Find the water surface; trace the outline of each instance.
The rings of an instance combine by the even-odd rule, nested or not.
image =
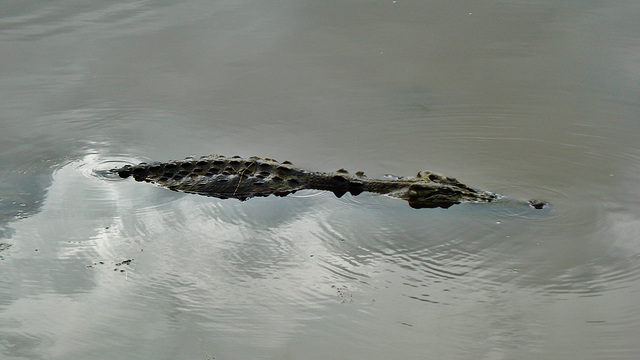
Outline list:
[[[490,2],[311,2],[192,1],[172,2],[37,1],[0,3],[0,167],[0,353],[3,359],[352,359],[423,358],[456,359],[635,359],[640,351],[636,339],[640,329],[640,241],[640,197],[636,189],[640,176],[639,6],[634,1],[510,1]],[[412,175],[424,169],[442,172],[472,186],[522,199],[541,198],[554,205],[543,211],[513,205],[469,204],[443,209],[412,209],[402,200],[367,194],[337,198],[328,192],[304,191],[285,198],[268,197],[241,202],[180,194],[146,184],[104,177],[95,172],[128,163],[210,154],[274,157],[311,170],[364,170],[369,176]]]

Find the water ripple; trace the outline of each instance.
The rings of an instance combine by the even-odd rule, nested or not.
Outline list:
[[[66,186],[64,199],[52,198],[48,200],[52,209],[61,211],[85,202],[83,216],[91,216],[92,209],[117,208],[120,213],[109,229],[98,232],[107,237],[116,235],[131,239],[146,251],[173,254],[164,258],[163,267],[180,267],[181,271],[213,261],[228,265],[221,270],[241,286],[251,286],[259,279],[271,281],[285,277],[302,281],[303,274],[320,269],[325,283],[355,282],[366,288],[382,287],[381,279],[398,277],[404,285],[402,292],[410,298],[424,300],[425,290],[442,283],[439,297],[432,293],[429,302],[450,303],[442,293],[455,288],[465,293],[478,288],[489,289],[515,285],[544,295],[571,294],[594,296],[609,290],[621,289],[640,277],[639,253],[632,243],[627,253],[600,241],[613,227],[629,234],[636,226],[633,221],[623,229],[624,220],[591,213],[588,206],[577,212],[566,205],[569,195],[565,192],[541,188],[535,191],[553,197],[555,206],[541,212],[515,202],[458,205],[449,209],[416,210],[408,208],[404,202],[382,196],[345,196],[339,199],[327,192],[303,191],[286,198],[269,197],[252,199],[244,202],[178,194],[153,186],[110,177],[105,171],[111,168],[143,161],[125,156],[101,157],[93,153],[83,159],[59,164],[52,176],[52,182]],[[559,224],[567,224],[573,235],[558,233]],[[103,257],[118,258],[116,247],[103,253]],[[559,239],[577,239],[568,245]],[[209,243],[210,251],[197,247]],[[157,239],[158,243],[152,246],[148,239]],[[575,231],[581,231],[583,240],[576,236]]]
[[[5,14],[12,16],[4,16],[0,21],[0,34],[4,37],[19,40],[36,40],[59,34],[68,33],[88,27],[94,30],[120,28],[128,26],[140,26],[140,22],[144,23],[151,13],[158,10],[149,6],[144,0],[135,2],[118,2],[107,4],[95,2],[85,2],[72,7],[64,7],[53,5],[31,6],[28,11],[12,9],[5,5]]]

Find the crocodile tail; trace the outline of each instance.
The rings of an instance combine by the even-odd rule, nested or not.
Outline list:
[[[146,179],[150,175],[154,173],[149,165],[145,163],[143,163],[133,166],[129,165],[125,165],[125,166],[114,171],[122,178],[127,178],[133,176],[136,181],[142,181]]]
[[[127,178],[131,176],[132,174],[132,167],[133,166],[129,165],[124,166],[124,167],[116,169],[112,169],[113,172],[118,174],[121,178]]]

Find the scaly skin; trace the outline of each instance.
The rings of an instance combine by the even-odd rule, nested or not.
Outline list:
[[[500,195],[475,189],[461,183],[454,178],[448,177],[429,171],[421,171],[414,177],[390,177],[382,179],[369,179],[361,171],[352,175],[343,169],[329,173],[308,171],[294,167],[290,162],[278,162],[272,159],[255,157],[243,158],[237,156],[231,158],[218,155],[210,155],[201,157],[163,163],[143,163],[133,166],[129,165],[113,170],[123,178],[131,176],[137,181],[151,182],[172,190],[220,198],[235,198],[240,200],[271,195],[284,196],[305,189],[311,189],[332,191],[339,197],[348,192],[356,196],[364,191],[382,194],[406,200],[413,208],[447,208],[455,204],[466,202],[492,202],[500,198]],[[543,202],[533,200],[528,203],[535,208],[545,207]]]

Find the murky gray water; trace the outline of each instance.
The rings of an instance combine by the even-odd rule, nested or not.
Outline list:
[[[496,1],[492,2],[324,1],[192,1],[172,2],[88,1],[0,2],[0,349],[1,359],[621,359],[638,359],[640,324],[640,121],[640,5],[634,1]],[[314,170],[363,170],[370,175],[412,175],[425,168],[456,177],[472,186],[521,198],[543,198],[554,206],[542,212],[515,206],[468,204],[445,209],[412,209],[400,200],[370,195],[337,197],[313,190],[285,198],[268,197],[241,202],[180,194],[149,185],[97,176],[94,171],[142,161],[175,159],[211,153],[268,156]]]

